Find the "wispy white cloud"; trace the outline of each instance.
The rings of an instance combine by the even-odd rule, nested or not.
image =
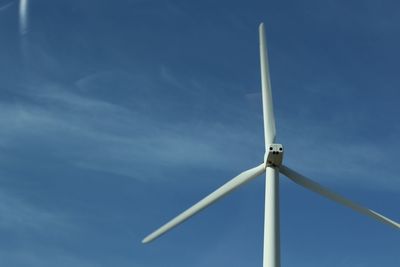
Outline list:
[[[21,35],[25,35],[28,31],[28,22],[29,16],[28,18],[29,12],[28,14],[29,8],[29,0],[20,0],[19,5],[19,21],[20,33]]]
[[[77,267],[85,267],[104,266],[79,257],[67,251],[62,250],[53,248],[47,248],[44,250],[37,248],[33,247],[27,248],[12,249],[8,249],[0,252],[0,264],[3,266],[21,266],[44,267],[57,266],[64,267],[68,267],[72,266]]]
[[[55,154],[78,167],[143,179],[159,176],[162,180],[162,170],[174,167],[189,167],[228,170],[257,164],[262,158],[262,132],[256,132],[258,123],[262,123],[258,110],[242,111],[234,104],[221,106],[225,114],[241,114],[236,123],[213,120],[166,120],[145,112],[138,107],[147,99],[133,99],[134,105],[128,106],[99,99],[96,94],[98,79],[103,83],[108,81],[104,77],[112,77],[112,71],[90,75],[78,81],[76,85],[80,91],[53,83],[45,83],[24,93],[31,101],[0,105],[0,123],[11,126],[0,130],[1,140],[0,145],[11,146],[18,143],[25,137],[34,136],[36,141],[48,146]],[[387,153],[393,154],[388,158],[396,158],[393,151],[383,151],[380,143],[372,143],[367,140],[341,140],[341,118],[345,117],[349,124],[357,123],[357,117],[351,119],[339,111],[329,118],[329,122],[322,125],[313,117],[308,118],[309,110],[295,116],[277,110],[279,138],[286,146],[286,154],[285,161],[319,181],[337,182],[393,190],[398,183],[393,175],[397,170],[392,160],[388,160]],[[189,91],[197,86],[193,79],[188,81],[180,79],[167,68],[161,68],[159,79]],[[243,102],[248,102],[250,107],[260,104],[259,93],[243,95]],[[246,122],[246,128],[240,122]],[[262,127],[257,128],[262,131]]]
[[[25,95],[31,99],[31,103],[23,102],[1,105],[0,123],[10,126],[0,130],[2,146],[11,147],[18,144],[26,137],[33,138],[38,142],[43,142],[45,146],[54,147],[55,153],[62,157],[67,157],[69,161],[73,161],[76,166],[105,171],[128,176],[140,177],[139,173],[143,174],[146,170],[152,172],[145,167],[155,164],[165,166],[182,166],[193,167],[208,166],[209,168],[224,169],[230,168],[240,161],[241,155],[234,155],[229,147],[230,143],[240,143],[244,135],[251,144],[254,139],[251,131],[242,130],[239,134],[237,130],[225,125],[185,122],[169,123],[152,118],[118,105],[79,95],[53,84],[44,86],[39,90],[34,90]]]
[[[281,130],[281,136],[286,145],[285,156],[285,163],[294,165],[301,172],[307,176],[323,183],[331,183],[349,184],[354,186],[367,188],[375,190],[379,189],[392,191],[393,190],[397,191],[400,185],[400,181],[397,176],[400,170],[395,162],[397,157],[396,147],[400,145],[396,139],[387,137],[383,144],[381,139],[359,138],[346,139],[348,131],[339,118],[345,118],[345,120],[352,120],[341,112],[339,111],[331,119],[322,123],[318,120],[304,118],[303,116],[301,120],[288,117],[280,118],[279,121],[285,124],[277,130]],[[353,118],[352,125],[360,123],[357,118]],[[393,145],[385,147],[384,143],[390,143]]]
[[[0,229],[15,233],[23,233],[27,231],[41,233],[45,231],[48,232],[57,232],[63,234],[72,229],[68,217],[64,214],[45,210],[32,204],[20,197],[11,194],[1,189],[0,194]]]
[[[11,2],[5,3],[5,4],[0,6],[0,12],[5,10],[12,6],[14,3],[14,1],[9,1]]]
[[[176,78],[176,76],[165,66],[161,66],[160,71],[160,78],[168,83],[177,89],[183,90],[188,89],[187,84],[186,86],[183,82]]]

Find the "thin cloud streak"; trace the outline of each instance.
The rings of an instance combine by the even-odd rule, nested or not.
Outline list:
[[[11,2],[4,4],[6,5],[0,6],[0,12],[5,10],[12,6],[14,3],[12,0]]]
[[[77,267],[91,267],[100,266],[97,264],[95,264],[87,260],[81,258],[68,251],[52,248],[35,248],[35,246],[17,249],[8,249],[5,251],[0,252],[0,264],[4,266],[27,266],[26,263],[29,263],[29,266],[34,266],[49,267],[51,266],[68,267],[72,266]]]
[[[28,16],[29,0],[20,0],[19,5],[19,25],[20,33],[22,36],[28,33],[28,21],[29,17]]]
[[[0,220],[0,229],[10,232],[14,232],[35,231],[39,233],[45,230],[46,232],[52,231],[66,233],[66,229],[70,229],[71,225],[67,223],[67,217],[60,213],[56,213],[44,210],[31,204],[16,196],[15,196],[2,190],[0,192],[0,211],[1,215]]]
[[[2,139],[1,146],[8,147],[19,146],[20,142],[26,138],[39,142],[53,150],[58,150],[52,147],[66,147],[61,151],[55,151],[57,155],[73,161],[79,167],[109,172],[121,175],[139,177],[150,170],[143,167],[151,162],[155,162],[167,168],[173,166],[199,167],[206,166],[210,168],[226,170],[239,163],[241,155],[234,156],[227,147],[231,142],[239,143],[245,135],[249,141],[255,139],[251,132],[242,131],[238,133],[235,129],[218,124],[208,124],[192,125],[188,123],[170,124],[143,116],[136,112],[123,107],[100,100],[84,97],[70,92],[54,85],[42,86],[41,91],[27,95],[35,104],[22,102],[12,105],[1,105],[0,123],[10,126],[0,131]]]
[[[257,141],[260,135],[249,130],[240,129],[229,124],[180,122],[172,123],[145,116],[139,112],[101,100],[79,95],[55,84],[42,85],[41,91],[35,90],[28,95],[36,104],[21,103],[1,106],[0,123],[10,126],[0,130],[1,140],[0,146],[7,147],[17,146],[25,137],[33,137],[35,141],[49,147],[59,157],[71,162],[78,168],[107,172],[139,179],[155,178],[162,179],[162,170],[168,169],[174,166],[229,170],[236,166],[250,166],[263,157],[254,150],[262,141]],[[299,170],[321,182],[331,177],[331,183],[340,182],[356,184],[362,181],[362,186],[377,187],[387,190],[393,190],[397,180],[393,179],[391,173],[393,168],[373,168],[385,164],[386,153],[382,153],[379,145],[361,143],[349,144],[339,142],[330,135],[330,131],[314,125],[312,121],[302,122],[310,125],[300,140],[296,126],[299,122],[287,122],[288,118],[281,118],[282,122],[286,121],[288,126],[282,129],[282,138],[289,149],[286,154],[286,161],[294,167],[301,167]],[[307,151],[307,157],[297,157],[301,151]],[[158,164],[159,168],[144,168],[150,165]],[[66,147],[60,151],[53,147]],[[376,182],[375,176],[383,177]],[[255,116],[249,113],[245,116]],[[232,149],[230,144],[235,144]]]

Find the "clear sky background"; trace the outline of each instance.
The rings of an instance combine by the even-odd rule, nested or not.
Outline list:
[[[264,179],[260,177],[149,245],[140,244],[143,237],[242,171],[262,163],[264,151],[258,45],[258,24],[265,21],[269,48],[271,76],[278,136],[277,141],[285,146],[285,164],[344,195],[399,221],[400,217],[400,119],[400,74],[400,4],[396,1],[336,1],[330,0],[288,1],[86,0],[40,0],[25,1],[0,0],[0,265],[10,267],[90,267],[94,266],[167,267],[262,266]],[[400,232],[311,193],[281,176],[281,236],[282,266],[312,267],[317,266],[400,266]]]

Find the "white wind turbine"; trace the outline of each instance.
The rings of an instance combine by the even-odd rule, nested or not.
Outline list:
[[[374,211],[359,205],[333,192],[282,164],[283,154],[283,145],[275,143],[276,132],[270,81],[267,51],[264,25],[262,22],[259,27],[262,92],[263,114],[264,123],[265,145],[266,150],[263,163],[251,169],[244,171],[198,202],[143,239],[142,243],[147,243],[153,240],[189,218],[227,194],[265,172],[266,174],[264,229],[263,267],[280,267],[280,241],[279,218],[279,173],[284,175],[294,182],[308,189],[338,203],[353,209],[353,210],[396,228],[400,228],[400,224]]]

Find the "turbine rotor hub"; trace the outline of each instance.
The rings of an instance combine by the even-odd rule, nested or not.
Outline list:
[[[267,149],[268,149],[265,154],[264,161],[266,165],[266,167],[270,166],[271,167],[280,167],[282,163],[283,159],[283,152],[284,154],[283,145],[281,144],[270,144]]]

